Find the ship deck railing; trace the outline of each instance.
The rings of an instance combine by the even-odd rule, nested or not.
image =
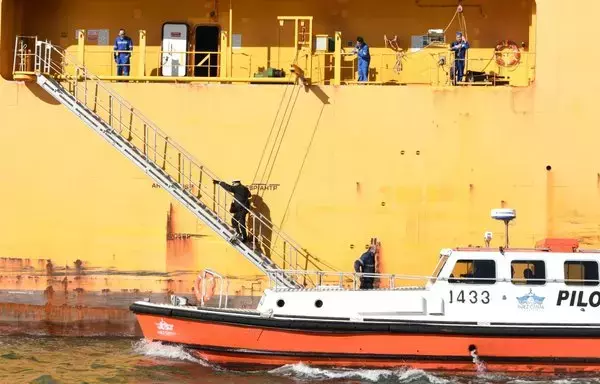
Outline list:
[[[310,84],[323,85],[406,85],[417,84],[434,86],[497,85],[527,86],[533,82],[535,73],[535,53],[527,50],[520,50],[520,59],[516,64],[499,65],[497,58],[501,58],[509,64],[512,52],[496,51],[494,47],[471,48],[466,59],[465,81],[454,83],[451,75],[454,55],[446,45],[434,45],[419,49],[396,51],[388,47],[371,47],[371,59],[367,82],[358,82],[357,56],[350,49],[336,46],[334,52],[296,50],[292,47],[281,47],[276,59],[269,60],[255,47],[229,49],[225,47],[216,52],[200,51],[165,51],[159,46],[147,46],[143,44],[134,47],[129,65],[129,76],[117,76],[117,65],[114,59],[115,52],[111,46],[87,45],[83,36],[77,44],[66,47],[65,51],[74,56],[101,80],[143,82],[159,82],[283,84],[295,83],[298,77],[291,70],[294,65],[299,67]],[[21,42],[36,38],[31,36],[17,36],[12,73],[15,79],[21,79],[34,74],[33,64],[36,49]],[[58,78],[72,78],[77,72],[75,67],[66,65],[62,69],[64,74]],[[477,80],[467,81],[466,75],[469,71],[486,75],[477,75]],[[267,74],[271,68],[285,71],[273,77],[273,73]],[[181,59],[174,65],[170,59],[174,57]],[[162,75],[164,71],[170,72],[168,76]],[[140,31],[141,36],[146,32]]]

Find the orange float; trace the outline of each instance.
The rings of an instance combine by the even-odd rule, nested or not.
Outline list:
[[[516,65],[520,62],[521,57],[521,53],[518,46],[514,41],[508,40],[504,40],[499,42],[495,49],[495,56],[496,62],[499,66],[504,67],[510,67]],[[504,50],[508,50],[512,51],[512,58],[507,61],[504,58]]]
[[[201,273],[198,275],[195,281],[194,288],[194,292],[195,296],[199,303],[205,303],[209,301],[214,295],[215,284],[214,275],[208,272],[204,272],[204,279]],[[202,291],[202,281],[208,277],[211,277],[207,280],[211,282],[207,284],[203,295]]]

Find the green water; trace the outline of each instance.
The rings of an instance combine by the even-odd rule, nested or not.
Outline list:
[[[267,371],[245,372],[235,372],[214,367],[193,357],[180,347],[170,346],[134,339],[31,337],[12,337],[0,337],[0,383],[43,383],[47,384],[62,383],[208,383],[222,384],[229,383],[251,384],[266,383],[366,383],[409,383],[413,384],[446,383],[482,384],[487,383],[510,384],[546,383],[561,384],[600,383],[600,377],[572,378],[523,378],[484,373],[470,376],[451,376],[408,369],[388,370],[367,370],[319,369],[300,364],[282,367]]]

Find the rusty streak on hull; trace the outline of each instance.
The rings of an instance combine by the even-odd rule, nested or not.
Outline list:
[[[94,267],[84,260],[80,259],[61,265],[50,259],[10,258],[0,258],[0,332],[7,334],[56,335],[65,336],[125,336],[140,337],[141,333],[134,316],[129,312],[129,305],[136,301],[147,299],[153,302],[168,302],[172,294],[184,296],[195,302],[193,287],[197,272],[197,258],[194,247],[194,240],[201,235],[181,233],[181,207],[171,204],[167,213],[165,271],[125,271],[121,269]],[[229,301],[229,306],[244,308],[255,307],[262,292],[264,276],[250,276],[245,278],[229,278],[232,283],[230,292],[234,295]],[[218,298],[213,298],[215,305]]]
[[[43,306],[27,304],[9,303],[0,303],[0,332],[5,335],[23,334],[69,336],[133,336],[137,337],[141,335],[139,328],[132,315],[127,309],[117,308],[105,308],[67,305],[55,306],[49,303]]]

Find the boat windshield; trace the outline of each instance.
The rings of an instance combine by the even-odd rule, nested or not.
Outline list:
[[[432,278],[430,279],[430,283],[434,283],[445,265],[450,256],[447,255],[441,255],[437,265],[432,275]]]

